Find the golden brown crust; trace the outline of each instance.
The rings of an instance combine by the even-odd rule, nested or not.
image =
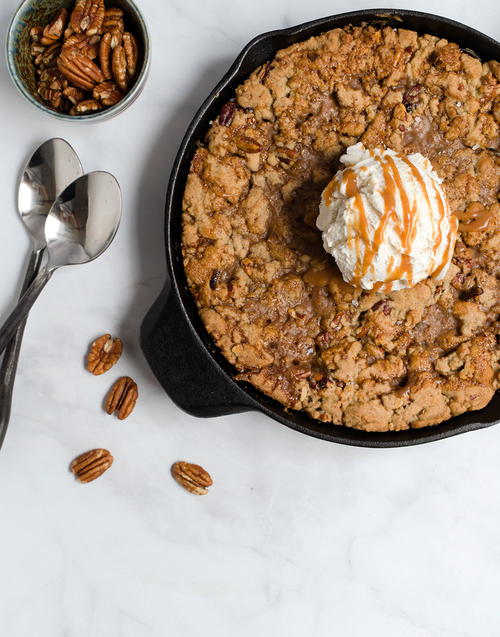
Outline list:
[[[499,202],[499,68],[497,62],[482,63],[447,41],[401,29],[358,27],[337,29],[278,52],[273,61],[256,70],[237,90],[235,105],[225,105],[193,159],[183,201],[183,249],[186,274],[205,326],[225,356],[240,372],[238,376],[292,409],[302,409],[319,420],[372,431],[396,430],[433,425],[460,413],[485,407],[499,385],[498,347]],[[331,258],[323,251],[320,234],[315,225],[321,191],[338,167],[338,159],[347,146],[360,141],[368,147],[385,146],[401,152],[420,152],[428,156],[441,178],[453,211],[478,215],[489,209],[491,220],[484,232],[460,232],[452,265],[444,281],[425,280],[411,289],[384,295],[358,290],[343,282]]]

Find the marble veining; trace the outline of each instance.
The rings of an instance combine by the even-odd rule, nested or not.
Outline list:
[[[90,265],[57,272],[31,314],[23,346],[10,427],[0,457],[0,636],[5,637],[194,637],[199,635],[317,637],[497,637],[500,633],[500,554],[498,478],[499,427],[424,446],[391,450],[365,450],[332,445],[301,436],[256,413],[202,421],[180,412],[159,387],[141,355],[137,336],[142,317],[161,289],[164,273],[162,219],[166,182],[175,152],[194,111],[243,46],[256,34],[337,12],[377,6],[380,2],[299,2],[295,0],[255,1],[139,0],[152,34],[153,57],[150,79],[137,103],[116,119],[96,125],[58,122],[37,111],[20,97],[0,64],[1,178],[0,319],[11,309],[27,255],[28,240],[15,212],[15,189],[20,167],[33,148],[48,137],[63,136],[77,149],[87,170],[104,169],[114,173],[124,188],[124,222],[110,251]],[[472,3],[443,0],[438,7],[422,0],[404,6],[453,17],[499,39],[498,7],[493,0],[478,0]],[[93,377],[82,368],[88,342],[105,331],[122,336],[126,347],[121,363],[105,376]],[[123,423],[102,413],[101,402],[112,381],[126,373],[138,381],[140,398],[134,415]],[[82,487],[73,481],[67,467],[75,455],[97,445],[109,448],[117,460],[109,472],[97,482]],[[208,496],[199,498],[183,492],[168,474],[171,463],[182,458],[201,463],[212,473],[215,482]],[[0,7],[0,23],[3,34],[19,0],[4,0]]]

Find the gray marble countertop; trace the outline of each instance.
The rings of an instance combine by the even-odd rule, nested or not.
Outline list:
[[[27,256],[28,240],[15,211],[14,193],[20,167],[37,144],[53,136],[64,136],[78,151],[86,170],[104,169],[114,173],[124,189],[124,220],[110,251],[90,265],[58,272],[32,311],[24,341],[10,427],[0,457],[0,636],[5,637],[230,637],[280,636],[293,637],[494,637],[499,636],[500,526],[500,428],[496,427],[433,444],[406,449],[374,450],[337,446],[302,436],[256,413],[205,420],[194,419],[178,410],[161,390],[141,354],[137,334],[143,317],[159,292],[164,278],[163,207],[167,180],[175,152],[196,109],[244,45],[256,34],[334,13],[379,5],[369,1],[232,0],[139,0],[152,33],[153,57],[150,77],[140,101],[116,119],[93,126],[59,122],[36,111],[20,97],[0,64],[1,189],[0,319],[11,309]],[[500,17],[496,0],[443,0],[438,5],[422,0],[404,5],[454,18],[499,39]],[[121,336],[127,346],[120,364],[105,376],[93,377],[83,369],[83,358],[90,340],[107,331]],[[122,422],[105,415],[100,406],[112,380],[127,373],[139,382],[140,398],[134,415]],[[77,454],[96,446],[108,447],[117,459],[108,474],[85,487],[73,481],[67,465]],[[201,463],[212,473],[215,483],[208,496],[198,498],[182,491],[169,476],[170,465],[179,458]],[[0,22],[3,35],[18,0],[1,1]]]

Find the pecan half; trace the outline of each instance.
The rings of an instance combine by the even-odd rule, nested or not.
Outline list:
[[[220,269],[214,269],[211,276],[209,283],[210,288],[214,291],[217,287],[222,273]]]
[[[111,7],[106,10],[102,28],[103,33],[110,33],[111,36],[110,43],[112,49],[122,43],[122,36],[125,30],[125,27],[123,17],[123,11],[119,8],[115,7]]]
[[[74,87],[68,87],[63,90],[63,95],[74,105],[76,105],[84,99],[84,93],[80,90]]]
[[[136,40],[134,36],[128,32],[124,32],[123,35],[123,47],[125,52],[127,72],[130,79],[134,78],[137,70],[138,56],[138,48]]]
[[[101,104],[97,100],[91,99],[87,99],[89,100],[84,100],[78,103],[75,107],[75,113],[81,114],[91,112],[95,112],[101,110],[102,108]]]
[[[40,26],[35,26],[31,28],[30,32],[30,36],[34,44],[35,43],[39,43],[41,38],[42,37],[44,28]]]
[[[243,134],[240,134],[235,137],[235,143],[238,148],[239,149],[247,153],[256,153],[262,151],[262,146],[253,138]]]
[[[121,44],[122,44],[122,32],[118,29],[114,29],[110,32],[111,36],[111,41],[110,39],[111,48],[113,49],[117,46]]]
[[[88,57],[89,59],[94,60],[98,57],[99,51],[99,49],[97,45],[92,44],[88,44],[83,50],[82,48],[82,53]]]
[[[66,60],[61,60],[62,56],[58,59],[57,64],[58,68],[61,72],[68,80],[71,83],[77,87],[87,91],[93,90],[95,83],[91,81],[79,74],[72,64],[67,62]]]
[[[312,388],[320,390],[325,389],[328,384],[328,377],[324,374],[317,372],[312,374],[312,377],[309,378],[309,383]]]
[[[56,110],[60,110],[62,103],[62,91],[50,89],[45,83],[41,83],[38,88],[38,93],[42,98],[42,99]]]
[[[70,25],[74,32],[78,33],[85,32],[89,35],[97,34],[101,29],[103,23],[105,11],[104,0],[76,0],[76,2],[70,18]]]
[[[91,450],[80,455],[71,462],[70,469],[78,480],[83,483],[91,482],[101,476],[104,472],[110,468],[114,460],[110,452],[105,449],[100,448]]]
[[[372,311],[376,311],[379,309],[381,309],[384,315],[388,316],[392,313],[392,308],[390,304],[387,299],[382,299],[375,303],[371,308]]]
[[[41,64],[43,53],[45,52],[46,48],[46,47],[36,44],[32,44],[31,49],[30,47],[31,54],[34,58],[34,63],[37,67]]]
[[[60,71],[71,83],[80,88],[91,91],[95,85],[103,81],[104,77],[100,69],[90,58],[75,50],[71,49],[62,52],[58,59],[57,64]]]
[[[123,10],[117,7],[110,7],[105,10],[102,26],[102,34],[110,34],[109,42],[112,50],[122,42],[122,36],[125,30],[125,26],[123,16]]]
[[[229,102],[222,106],[219,116],[219,124],[226,127],[230,126],[233,120],[236,107],[235,102]]]
[[[99,54],[99,59],[103,75],[106,80],[110,80],[114,77],[111,68],[111,37],[112,37],[110,33],[105,33],[102,38],[100,43]]]
[[[408,112],[410,112],[416,105],[419,101],[419,95],[423,89],[423,85],[416,84],[405,91],[404,96],[403,94],[402,102]]]
[[[115,83],[111,81],[106,81],[96,86],[93,91],[93,97],[101,102],[105,106],[111,106],[115,104],[123,98],[123,94]]]
[[[68,17],[68,12],[64,7],[59,13],[56,18],[53,22],[48,24],[43,30],[42,36],[40,38],[40,43],[43,45],[50,45],[57,41],[62,35],[66,25]]]
[[[120,420],[127,418],[132,412],[135,406],[138,396],[138,391],[137,384],[129,377],[122,377],[115,382],[107,396],[105,403],[106,412],[111,415],[115,412]]]
[[[56,42],[46,48],[44,52],[41,54],[40,59],[38,63],[43,67],[47,67],[52,66],[56,58],[59,54],[61,49],[61,45]]]
[[[63,44],[63,50],[67,50],[69,49],[78,51],[92,60],[96,58],[98,53],[97,43],[100,41],[100,37],[92,36],[90,37],[83,33],[71,35]]]
[[[114,78],[119,87],[124,91],[127,89],[127,67],[125,51],[122,45],[118,45],[113,49],[112,58],[112,70]]]
[[[270,61],[262,66],[258,73],[259,82],[264,83],[267,78],[272,67],[272,65]]]
[[[287,165],[290,165],[295,163],[299,156],[299,152],[297,150],[284,147],[278,147],[276,153],[277,151],[277,156],[279,160]]]
[[[208,488],[214,483],[209,473],[199,465],[190,463],[183,461],[179,461],[172,465],[171,472],[174,479],[183,487],[190,492],[200,496],[208,493]]]
[[[40,78],[40,84],[46,84],[49,88],[56,89],[62,89],[65,81],[63,77],[57,69],[57,68],[52,67],[50,68],[39,69],[37,72]]]
[[[44,68],[39,71],[39,81],[37,89],[38,93],[44,101],[56,110],[61,110],[62,104],[62,89],[65,88],[65,80],[56,68]]]
[[[95,375],[99,375],[109,370],[113,365],[117,363],[121,356],[123,349],[123,345],[121,339],[117,338],[113,338],[110,334],[104,334],[94,341],[91,345],[87,358],[86,367],[88,371]],[[73,103],[78,103],[79,100]]]
[[[124,33],[125,28],[122,9],[115,7],[111,7],[106,9],[103,21],[102,28],[103,33],[111,33],[115,32],[120,35]]]

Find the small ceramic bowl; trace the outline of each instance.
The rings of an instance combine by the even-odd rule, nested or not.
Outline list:
[[[30,31],[33,26],[43,26],[53,20],[59,11],[65,6],[70,12],[76,0],[24,0],[14,15],[8,31],[7,42],[7,64],[11,78],[19,90],[28,101],[42,111],[61,120],[94,122],[108,119],[122,112],[136,100],[143,88],[148,74],[150,59],[150,38],[143,16],[133,0],[107,0],[106,7],[120,7],[123,11],[127,29],[136,37],[139,49],[138,73],[131,88],[118,103],[101,111],[86,114],[70,115],[53,109],[37,94],[35,67],[31,52],[31,44]]]

